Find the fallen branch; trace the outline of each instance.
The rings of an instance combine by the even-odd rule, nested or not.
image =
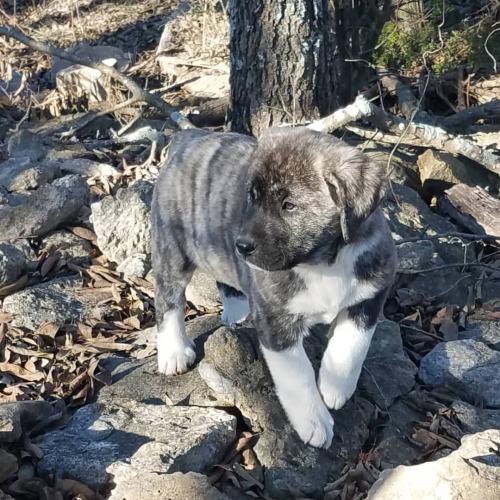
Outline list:
[[[500,117],[500,100],[495,100],[484,104],[464,109],[451,116],[444,118],[442,122],[443,126],[452,130],[457,130],[455,129],[463,130],[468,126],[473,124],[481,119],[491,119]]]
[[[431,272],[460,268],[471,268],[469,267],[481,268],[493,272],[500,274],[500,268],[493,267],[486,264],[476,262],[472,263],[465,263],[460,263],[448,264],[422,269],[397,269],[398,274],[413,275],[418,275]]]
[[[478,241],[483,240],[489,241],[492,240],[500,240],[500,236],[491,235],[485,234],[483,235],[479,234],[475,234],[456,232],[451,232],[447,233],[443,233],[418,237],[405,238],[394,242],[397,246],[405,243],[423,241],[430,241],[442,239],[460,238]]]
[[[81,59],[63,50],[42,42],[39,42],[30,37],[25,35],[18,29],[8,25],[0,26],[0,36],[13,38],[34,50],[58,57],[73,63],[95,69],[108,76],[125,86],[131,92],[132,97],[126,101],[128,106],[135,103],[143,102],[160,110],[181,128],[194,128],[194,126],[176,109],[158,96],[143,89],[131,78],[125,75],[112,66],[108,66],[102,63]]]

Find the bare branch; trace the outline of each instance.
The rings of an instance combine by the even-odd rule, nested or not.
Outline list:
[[[485,234],[485,235],[465,233],[459,232],[450,232],[446,233],[442,233],[433,235],[426,235],[419,237],[412,237],[399,240],[394,242],[397,246],[405,243],[423,241],[430,241],[442,239],[459,238],[467,239],[477,241],[486,240],[484,241],[496,240],[500,240],[500,236],[490,235]]]
[[[180,128],[195,128],[188,119],[181,115],[178,110],[156,95],[149,92],[141,88],[133,79],[122,73],[115,68],[102,63],[81,59],[63,50],[36,40],[24,34],[18,29],[8,25],[0,26],[0,36],[13,38],[34,50],[58,57],[76,64],[93,68],[119,82],[127,88],[132,93],[132,98],[128,100],[128,105],[132,99],[135,102],[143,102],[162,111],[165,115],[170,117]]]

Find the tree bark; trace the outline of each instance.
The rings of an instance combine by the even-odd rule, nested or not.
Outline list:
[[[236,0],[228,0],[228,14],[230,26],[230,76],[231,90],[228,117],[231,131],[249,134],[258,137],[268,126],[285,123],[303,123],[330,114],[336,107],[333,60],[335,49],[335,42],[331,27],[333,26],[327,0],[268,0],[240,2]]]

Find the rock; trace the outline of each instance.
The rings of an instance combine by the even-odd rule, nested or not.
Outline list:
[[[100,318],[108,312],[107,307],[98,304],[103,300],[109,298],[109,294],[100,293],[79,295],[78,291],[83,285],[83,281],[78,277],[64,277],[24,289],[5,298],[3,304],[3,310],[13,315],[13,325],[34,329],[38,328],[43,322],[66,322],[80,320],[91,317]]]
[[[201,377],[196,366],[182,376],[174,377],[168,377],[158,374],[156,358],[148,360],[134,361],[122,357],[114,356],[101,361],[104,368],[111,372],[113,382],[112,385],[101,388],[98,395],[98,402],[104,402],[118,398],[127,398],[146,403],[157,403],[173,405],[220,406],[226,405],[222,399],[217,397],[209,388]],[[220,326],[220,315],[206,315],[186,322],[186,330],[189,337],[196,340],[197,361],[203,358],[204,344],[208,336]]]
[[[409,392],[414,385],[417,368],[415,364],[405,356],[399,325],[391,321],[386,320],[378,324],[364,364],[358,385],[358,389],[361,395],[373,402],[382,409],[386,409],[400,396]]]
[[[482,174],[478,168],[471,168],[458,158],[448,153],[440,152],[429,149],[418,157],[417,163],[424,192],[428,195],[440,194],[446,189],[455,184],[462,183],[474,186],[478,185],[485,187],[489,184],[487,176]]]
[[[0,164],[0,186],[3,186],[9,192],[35,189],[46,183],[51,181],[55,178],[58,171],[53,165],[47,164],[43,164],[35,162],[28,157],[15,158],[13,157]]]
[[[13,455],[2,449],[0,449],[0,484],[10,478],[13,474],[17,472],[18,466],[17,458]]]
[[[198,473],[190,472],[184,474],[179,472],[170,474],[164,474],[146,473],[135,470],[126,464],[120,464],[113,467],[114,481],[117,485],[111,493],[108,500],[136,500],[141,498],[155,500],[232,500],[212,486],[206,476]]]
[[[128,257],[138,254],[145,254],[149,257],[151,250],[151,229],[150,210],[154,186],[151,182],[143,181],[137,181],[129,187],[119,189],[115,197],[107,196],[100,201],[91,205],[92,214],[91,218],[97,238],[97,245],[104,255],[110,260],[120,264]]]
[[[186,290],[186,299],[190,302],[199,307],[203,307],[209,309],[219,306],[221,304],[216,282],[213,278],[200,271],[196,270]]]
[[[23,195],[10,195],[8,205],[0,205],[0,233],[5,240],[30,237],[38,237],[43,236],[63,222],[69,221],[75,217],[86,202],[89,192],[89,187],[83,178],[75,175],[71,175],[56,180],[51,184],[46,184],[29,194]]]
[[[398,259],[398,270],[419,270],[427,268],[432,260],[435,250],[433,241],[423,241],[402,243],[396,247]]]
[[[41,248],[47,248],[54,247],[61,253],[62,257],[66,259],[70,258],[75,259],[89,259],[94,249],[90,242],[68,231],[63,230],[57,231],[46,237],[41,242]]]
[[[59,411],[47,401],[20,401],[18,402],[4,403],[0,404],[0,443],[15,443],[20,439],[22,434],[28,432],[39,423],[56,415]]]
[[[475,433],[484,431],[490,429],[500,429],[500,410],[488,409],[480,409],[462,401],[457,401],[452,403],[451,407],[454,411],[459,422],[464,430],[468,433]]]
[[[379,433],[376,446],[374,452],[377,458],[380,459],[382,469],[391,468],[400,465],[410,465],[422,455],[422,450],[410,442],[408,438],[414,433],[414,426],[415,422],[426,420],[426,416],[424,411],[417,411],[413,405],[410,406],[404,399],[398,399],[390,408],[388,412],[388,419],[384,424],[379,426]]]
[[[105,403],[94,403],[77,410],[66,428],[42,435],[36,442],[44,454],[38,465],[38,474],[53,474],[57,479],[72,478],[80,481],[92,488],[99,489],[108,483],[117,470],[123,469],[122,464],[127,466],[128,474],[165,474],[175,472],[204,471],[221,459],[225,449],[236,439],[236,418],[223,411],[212,408],[148,405],[125,399],[119,399]]]
[[[473,403],[479,400],[483,400],[486,407],[500,408],[500,392],[497,388],[500,384],[500,353],[491,349],[482,343],[467,339],[441,343],[435,346],[433,350],[420,361],[419,376],[425,384],[435,387],[445,385],[456,391],[468,400]]]
[[[16,158],[27,158],[31,162],[36,162],[42,160],[48,153],[49,149],[45,143],[43,138],[41,135],[25,130],[21,130],[13,134],[10,137],[7,144],[7,149],[9,156]]]
[[[117,271],[121,273],[126,276],[135,276],[143,278],[147,275],[151,267],[151,265],[147,255],[145,254],[136,254],[128,257],[117,267]]]
[[[12,245],[0,243],[0,288],[16,282],[23,272],[26,266],[27,262],[26,256],[19,249]]]
[[[472,339],[484,343],[493,349],[500,350],[500,321],[488,320],[469,320],[469,321],[465,330],[459,333],[459,339]]]
[[[357,455],[368,435],[368,426],[375,407],[365,399],[356,395],[339,411],[334,413],[336,434],[330,450],[321,450],[304,445],[290,425],[275,395],[273,382],[259,353],[256,334],[252,328],[240,328],[230,329],[223,327],[215,331],[205,343],[203,365],[212,365],[207,381],[216,397],[222,399],[231,399],[254,430],[260,431],[260,437],[254,448],[260,463],[266,468],[265,488],[272,498],[289,498],[292,492],[300,492],[302,496],[320,496],[328,478],[339,474],[346,460]],[[320,353],[326,344],[326,337],[319,330],[307,339],[306,349],[317,368]],[[206,373],[200,363],[199,373],[204,378]]]
[[[462,499],[479,500],[495,500],[500,498],[500,456],[494,452],[498,447],[500,440],[500,430],[490,430],[481,433],[465,436],[459,449],[442,459],[414,466],[401,466],[382,472],[379,478],[369,491],[367,500],[420,500],[438,498],[442,500],[457,500]]]

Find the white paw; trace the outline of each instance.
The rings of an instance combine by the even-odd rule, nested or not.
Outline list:
[[[315,410],[311,410],[312,413],[300,415],[289,415],[290,421],[303,442],[317,448],[324,448],[328,449],[331,445],[334,434],[333,429],[334,425],[334,421],[327,408],[322,403],[321,406],[318,405]]]
[[[242,323],[245,320],[249,313],[249,304],[247,298],[233,297],[227,297],[229,298],[224,298],[223,302],[224,308],[221,315],[221,319],[223,324],[230,326],[230,325]]]
[[[167,375],[181,374],[187,371],[190,365],[194,363],[196,356],[194,349],[194,345],[193,341],[186,337],[183,339],[170,339],[166,336],[159,335],[157,340],[158,362],[158,369],[160,373]]]
[[[357,377],[347,376],[342,377],[323,369],[321,369],[319,374],[318,387],[323,399],[323,400],[328,408],[337,410],[343,407],[345,403],[349,400],[356,390],[357,382]]]

